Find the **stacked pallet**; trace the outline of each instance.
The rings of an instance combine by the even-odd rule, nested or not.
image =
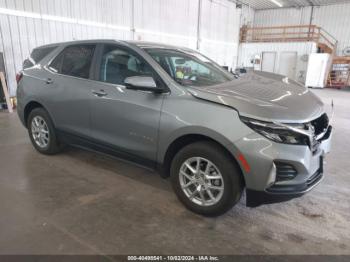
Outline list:
[[[334,57],[332,67],[328,77],[327,86],[331,88],[336,88],[338,89],[350,86],[350,56],[342,56],[338,57]]]

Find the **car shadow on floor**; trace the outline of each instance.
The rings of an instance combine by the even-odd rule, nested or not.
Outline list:
[[[98,152],[87,150],[75,147],[69,146],[61,153],[72,158],[77,162],[87,165],[92,165],[96,168],[112,172],[117,175],[121,175],[130,179],[138,181],[153,187],[167,191],[172,191],[169,178],[165,179],[161,177],[159,172],[157,171],[117,157],[105,154]]]

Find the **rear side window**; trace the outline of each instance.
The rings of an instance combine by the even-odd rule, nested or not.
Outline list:
[[[53,61],[50,65],[50,68],[56,72],[66,75],[83,78],[89,78],[89,74],[93,55],[95,49],[95,45],[76,45],[70,46],[65,48]]]
[[[31,54],[31,58],[37,63],[42,60],[45,56],[52,52],[53,50],[57,48],[57,46],[49,46],[51,47],[46,47],[38,48],[34,49]]]
[[[29,68],[35,65],[34,64],[30,59],[25,59],[22,65],[23,69]]]
[[[56,46],[51,46],[49,47],[44,47],[36,48],[31,52],[30,57],[30,58],[25,59],[22,65],[23,69],[25,69],[33,66],[40,61],[46,56],[50,53],[55,49],[58,47]]]

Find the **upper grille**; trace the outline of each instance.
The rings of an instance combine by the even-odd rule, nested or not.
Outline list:
[[[316,119],[312,121],[311,120],[311,125],[313,126],[315,130],[315,134],[316,136],[324,132],[325,132],[328,127],[329,123],[329,120],[327,114],[323,114],[323,115]]]
[[[310,138],[309,144],[310,148],[313,153],[316,153],[321,142],[324,137],[329,126],[329,121],[328,117],[326,113],[325,113],[318,118],[310,122],[314,130],[314,134],[313,137]],[[317,136],[321,135],[320,136],[320,137]]]

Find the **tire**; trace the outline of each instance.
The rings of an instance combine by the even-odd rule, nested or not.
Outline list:
[[[33,145],[37,151],[43,154],[50,155],[57,154],[62,150],[63,146],[59,142],[57,138],[55,129],[51,119],[47,111],[43,108],[35,108],[30,112],[27,123],[28,134]],[[38,136],[38,126],[35,122],[39,122],[42,131],[41,135],[45,134],[45,139],[44,137],[42,141]],[[37,139],[33,138],[37,136]]]
[[[172,185],[175,192],[180,201],[190,210],[198,214],[206,216],[218,216],[224,213],[233,207],[241,198],[244,186],[242,175],[240,169],[228,154],[216,143],[208,141],[194,143],[186,146],[179,151],[175,156],[171,164],[170,173]],[[190,164],[192,170],[197,169],[197,163],[200,163],[200,171],[195,173],[192,172],[185,163]],[[209,171],[204,174],[203,173],[209,165]],[[209,195],[208,188],[211,192],[211,196]],[[209,179],[221,177],[221,179]],[[183,185],[186,189],[182,189]],[[206,199],[204,203],[202,199]]]

